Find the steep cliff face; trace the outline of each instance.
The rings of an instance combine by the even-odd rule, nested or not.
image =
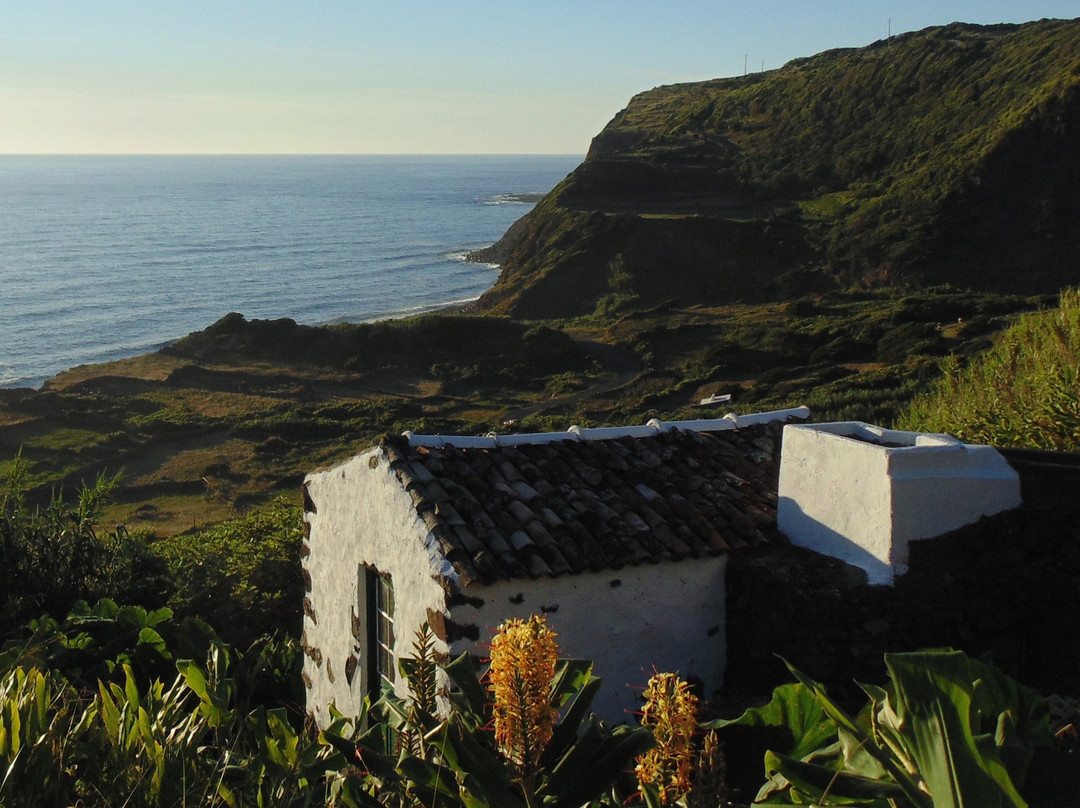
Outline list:
[[[505,267],[495,287],[481,299],[481,306],[523,317],[570,316],[638,301],[677,299],[684,303],[771,299],[831,286],[950,283],[982,289],[1025,293],[1050,292],[1080,281],[1080,50],[1079,20],[985,27],[956,24],[898,37],[860,49],[836,50],[747,77],[661,87],[638,95],[595,137],[586,160],[484,256]]]

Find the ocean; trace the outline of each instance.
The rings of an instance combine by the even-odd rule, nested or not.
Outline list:
[[[0,156],[0,387],[38,386],[54,374],[81,364],[103,362],[153,351],[234,311],[250,319],[287,317],[306,324],[372,321],[431,310],[475,299],[496,281],[496,268],[463,260],[467,251],[491,244],[532,205],[529,199],[551,189],[582,160],[581,156]]]

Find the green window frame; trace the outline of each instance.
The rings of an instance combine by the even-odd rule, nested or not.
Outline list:
[[[384,689],[392,689],[396,680],[395,637],[394,629],[395,599],[393,582],[390,575],[370,566],[361,565],[359,571],[358,611],[362,617],[361,635],[364,639],[361,658],[361,689],[376,700]]]

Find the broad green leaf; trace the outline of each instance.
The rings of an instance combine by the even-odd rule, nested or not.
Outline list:
[[[621,773],[632,768],[635,758],[655,746],[655,740],[651,732],[643,727],[620,728],[604,736],[598,749],[590,755],[590,759],[575,763],[570,763],[577,754],[577,747],[573,746],[560,764],[569,768],[584,769],[581,776],[575,778],[565,785],[549,783],[547,791],[553,796],[556,808],[576,808],[600,797],[612,784]],[[550,780],[555,781],[559,772],[557,768]]]
[[[556,705],[561,707],[567,699],[577,693],[592,677],[593,663],[588,659],[564,658],[559,660],[555,676],[551,688],[552,700]]]
[[[444,667],[444,671],[456,687],[458,692],[450,694],[459,713],[467,713],[476,718],[478,723],[483,723],[487,702],[487,691],[480,682],[480,668],[475,658],[468,653],[464,653]]]
[[[765,706],[749,709],[736,719],[714,721],[703,725],[705,729],[721,729],[732,726],[765,727],[776,727],[790,731],[791,745],[779,751],[798,760],[837,740],[837,724],[828,714],[812,689],[802,683],[792,683],[779,686],[773,692],[771,700]]]
[[[785,663],[792,674],[813,693],[830,719],[856,739],[868,753],[878,760],[891,778],[900,786],[909,801],[920,808],[941,808],[933,803],[927,794],[919,789],[919,784],[889,751],[878,746],[868,733],[840,708],[828,698],[823,687],[810,679],[789,663]]]
[[[541,762],[545,767],[549,767],[562,756],[575,739],[583,722],[588,719],[591,705],[602,684],[598,677],[591,677],[581,685],[571,698],[562,719],[556,727],[550,740],[542,755]]]
[[[967,664],[970,660],[960,652],[923,652],[914,654],[886,654],[886,663],[895,686],[898,731],[905,740],[912,759],[934,799],[935,808],[993,808],[997,806],[1020,808],[1026,805],[1012,781],[994,744],[992,736],[988,739],[972,722],[980,717],[973,706],[974,681],[964,679],[971,670]]]
[[[152,647],[162,656],[167,658],[168,652],[166,644],[164,640],[157,631],[149,627],[143,627],[139,633],[137,643],[139,645],[148,645]]]
[[[771,778],[778,771],[800,795],[810,802],[823,805],[843,805],[876,806],[887,808],[889,800],[901,800],[904,796],[903,790],[894,783],[878,779],[864,777],[843,772],[827,767],[801,761],[792,757],[768,752],[765,757],[766,770]]]

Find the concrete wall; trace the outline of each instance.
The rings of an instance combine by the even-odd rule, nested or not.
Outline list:
[[[816,425],[787,425],[784,430],[779,480],[778,526],[793,543],[843,560],[865,570],[870,583],[889,584],[907,569],[908,541],[941,535],[990,514],[1020,505],[1019,478],[1002,456],[990,447],[969,445],[947,436],[889,430],[858,422],[840,422]]]
[[[308,554],[303,563],[311,587],[305,607],[303,644],[305,648],[304,675],[308,688],[307,708],[323,726],[330,719],[326,706],[333,702],[344,715],[358,715],[363,697],[359,669],[349,683],[346,671],[351,656],[360,665],[360,641],[354,634],[359,613],[358,594],[359,566],[367,563],[392,576],[395,593],[395,652],[397,657],[410,656],[415,630],[428,619],[428,611],[445,612],[445,592],[432,574],[434,556],[426,544],[428,530],[416,514],[411,499],[394,476],[380,450],[374,449],[330,470],[309,475],[305,481]],[[406,693],[398,681],[398,693]]]
[[[725,573],[727,556],[628,567],[619,570],[531,580],[502,581],[490,586],[472,585],[467,590],[468,603],[453,607],[453,620],[460,626],[473,626],[480,632],[478,641],[460,640],[454,643],[451,652],[469,651],[483,655],[495,628],[507,618],[546,613],[549,626],[558,634],[562,656],[592,659],[595,673],[605,682],[592,708],[608,722],[637,721],[631,714],[640,707],[640,694],[653,670],[679,672],[683,678],[696,677],[702,681],[706,696],[721,687],[726,660],[725,617]]]

